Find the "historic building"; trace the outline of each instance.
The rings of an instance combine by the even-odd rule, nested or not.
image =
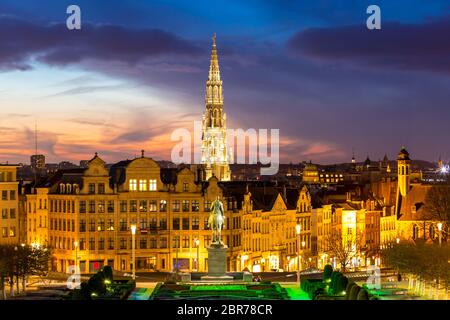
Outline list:
[[[228,181],[232,178],[229,166],[229,151],[227,147],[226,122],[226,114],[223,109],[223,92],[216,46],[216,38],[214,34],[213,39],[210,68],[208,78],[206,85],[205,103],[206,107],[202,121],[202,149],[201,162],[205,167],[206,180],[213,176],[222,181]]]
[[[19,240],[19,213],[18,215],[19,204],[18,183],[16,177],[17,166],[4,164],[0,166],[0,209],[1,213],[0,224],[0,229],[1,233],[0,240],[0,244],[18,244]]]
[[[78,265],[82,272],[93,272],[107,264],[113,266],[115,270],[129,271],[131,267],[131,225],[136,225],[136,270],[141,271],[170,271],[176,268],[190,270],[196,266],[196,253],[198,244],[201,264],[197,268],[204,270],[206,263],[206,249],[211,239],[207,224],[210,204],[215,199],[222,196],[222,190],[217,184],[217,179],[213,177],[206,182],[195,181],[193,172],[186,168],[180,169],[161,169],[156,162],[143,156],[132,160],[122,161],[111,166],[109,170],[99,155],[89,161],[87,168],[58,170],[55,175],[36,186],[31,194],[27,195],[28,226],[27,241],[37,245],[47,245],[53,248],[56,259],[55,270],[66,272],[68,265]],[[228,240],[227,230],[224,234],[225,244]]]

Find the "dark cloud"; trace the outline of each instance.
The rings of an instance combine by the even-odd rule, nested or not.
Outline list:
[[[150,57],[165,55],[179,55],[195,57],[202,51],[192,43],[173,34],[159,29],[132,29],[117,25],[83,23],[81,30],[69,31],[64,24],[40,24],[8,16],[0,16],[0,68],[25,70],[30,68],[29,61],[33,59],[53,65],[62,65],[77,62],[88,59],[94,59],[119,61],[131,63],[136,63]]]
[[[335,63],[341,61],[370,66],[410,70],[427,70],[435,72],[450,72],[450,16],[434,20],[428,20],[420,24],[409,24],[389,22],[382,22],[382,30],[368,30],[364,24],[347,26],[323,28],[312,28],[299,32],[292,37],[288,43],[288,47],[292,52],[309,57],[331,61]]]

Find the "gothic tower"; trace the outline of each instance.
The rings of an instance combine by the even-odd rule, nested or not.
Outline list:
[[[406,196],[409,190],[410,186],[410,161],[409,154],[405,148],[406,147],[402,147],[397,159],[398,175],[398,188],[400,193],[402,197]]]
[[[220,75],[219,65],[216,46],[216,37],[214,33],[212,38],[213,42],[212,47],[210,66],[208,78],[206,82],[206,90],[205,101],[206,109],[203,116],[202,123],[202,154],[201,161],[205,168],[205,176],[206,180],[213,176],[222,181],[229,181],[231,175],[228,160],[228,156],[226,130],[226,115],[223,109],[223,98],[222,81]]]

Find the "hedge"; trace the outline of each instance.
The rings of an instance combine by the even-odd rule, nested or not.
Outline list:
[[[328,282],[331,281],[331,276],[333,272],[333,267],[330,265],[325,265],[323,273],[323,280],[324,282]]]

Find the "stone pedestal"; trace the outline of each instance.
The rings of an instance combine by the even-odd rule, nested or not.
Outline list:
[[[208,275],[201,278],[202,280],[213,281],[228,281],[233,280],[233,277],[226,275],[226,252],[228,249],[228,247],[220,243],[213,243],[207,248],[208,252]]]

